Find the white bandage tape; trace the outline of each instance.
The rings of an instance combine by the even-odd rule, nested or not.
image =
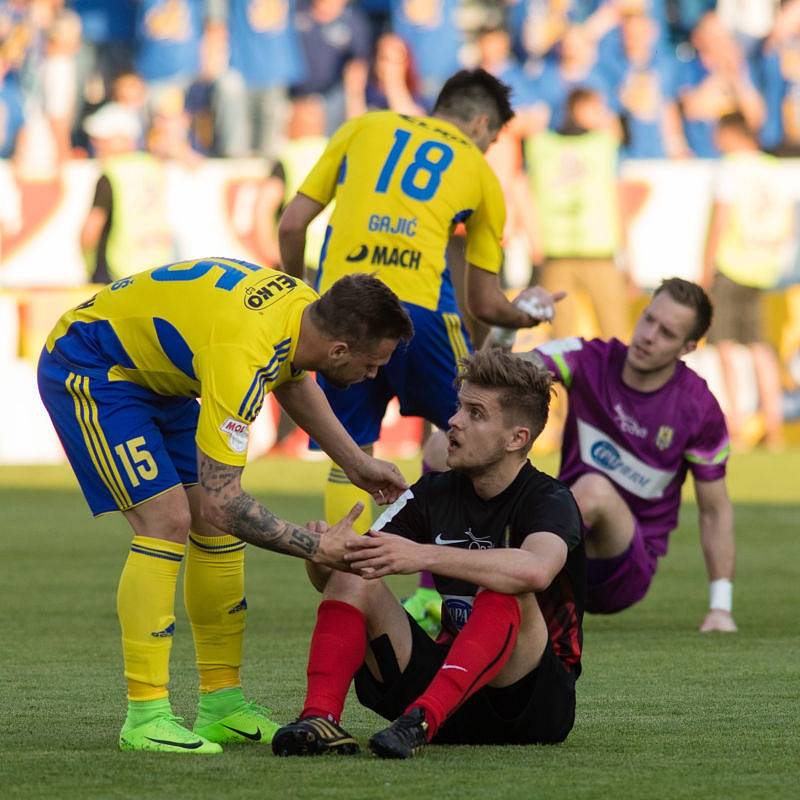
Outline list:
[[[552,305],[544,305],[532,299],[519,299],[514,302],[522,311],[528,314],[535,319],[541,321],[552,321],[554,314],[554,310]]]
[[[722,610],[728,612],[732,612],[732,582],[728,579],[721,578],[710,582],[709,587],[709,608]]]

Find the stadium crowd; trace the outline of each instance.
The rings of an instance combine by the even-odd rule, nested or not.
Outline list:
[[[568,90],[579,86],[596,90],[623,121],[625,157],[712,157],[719,154],[712,136],[715,120],[739,107],[767,150],[794,155],[800,144],[800,2],[796,0],[520,0],[164,0],[3,0],[0,4],[0,156],[10,157],[28,128],[44,117],[61,154],[74,154],[90,147],[81,123],[96,107],[113,100],[133,108],[147,125],[160,112],[187,114],[193,148],[213,156],[275,155],[287,131],[291,101],[314,95],[323,101],[328,135],[347,118],[375,108],[427,112],[445,78],[460,67],[482,65],[514,88],[514,103],[531,130],[559,127]]]

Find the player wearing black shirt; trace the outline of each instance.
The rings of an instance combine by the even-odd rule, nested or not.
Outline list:
[[[360,702],[395,723],[371,738],[370,749],[381,757],[407,758],[427,743],[518,744],[561,742],[574,723],[575,681],[580,673],[585,558],[579,509],[566,486],[531,467],[526,455],[546,422],[551,388],[550,375],[541,367],[492,350],[464,358],[458,410],[450,420],[448,459],[451,472],[425,475],[376,521],[376,530],[348,544],[351,573],[334,572],[326,584],[310,649],[307,697],[299,720],[275,733],[272,750],[279,755],[309,755],[327,752],[350,753],[358,751],[357,742],[338,725],[344,701],[353,678]],[[407,574],[429,569],[444,600],[443,632],[435,642],[408,616],[380,578],[392,574]]]

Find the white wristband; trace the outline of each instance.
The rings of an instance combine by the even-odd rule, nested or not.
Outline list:
[[[728,579],[722,578],[711,581],[709,585],[709,608],[722,610],[728,612],[732,612],[732,582]]]

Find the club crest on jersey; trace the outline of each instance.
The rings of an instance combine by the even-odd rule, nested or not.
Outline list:
[[[220,430],[227,435],[229,446],[234,452],[241,453],[246,451],[248,445],[249,433],[249,426],[243,422],[229,417],[220,425]]]
[[[244,305],[251,310],[262,311],[293,290],[297,285],[297,279],[285,274],[281,273],[262,279],[245,290]]]
[[[663,425],[659,427],[655,440],[656,446],[661,450],[665,450],[671,446],[674,434],[674,429],[669,426]]]

